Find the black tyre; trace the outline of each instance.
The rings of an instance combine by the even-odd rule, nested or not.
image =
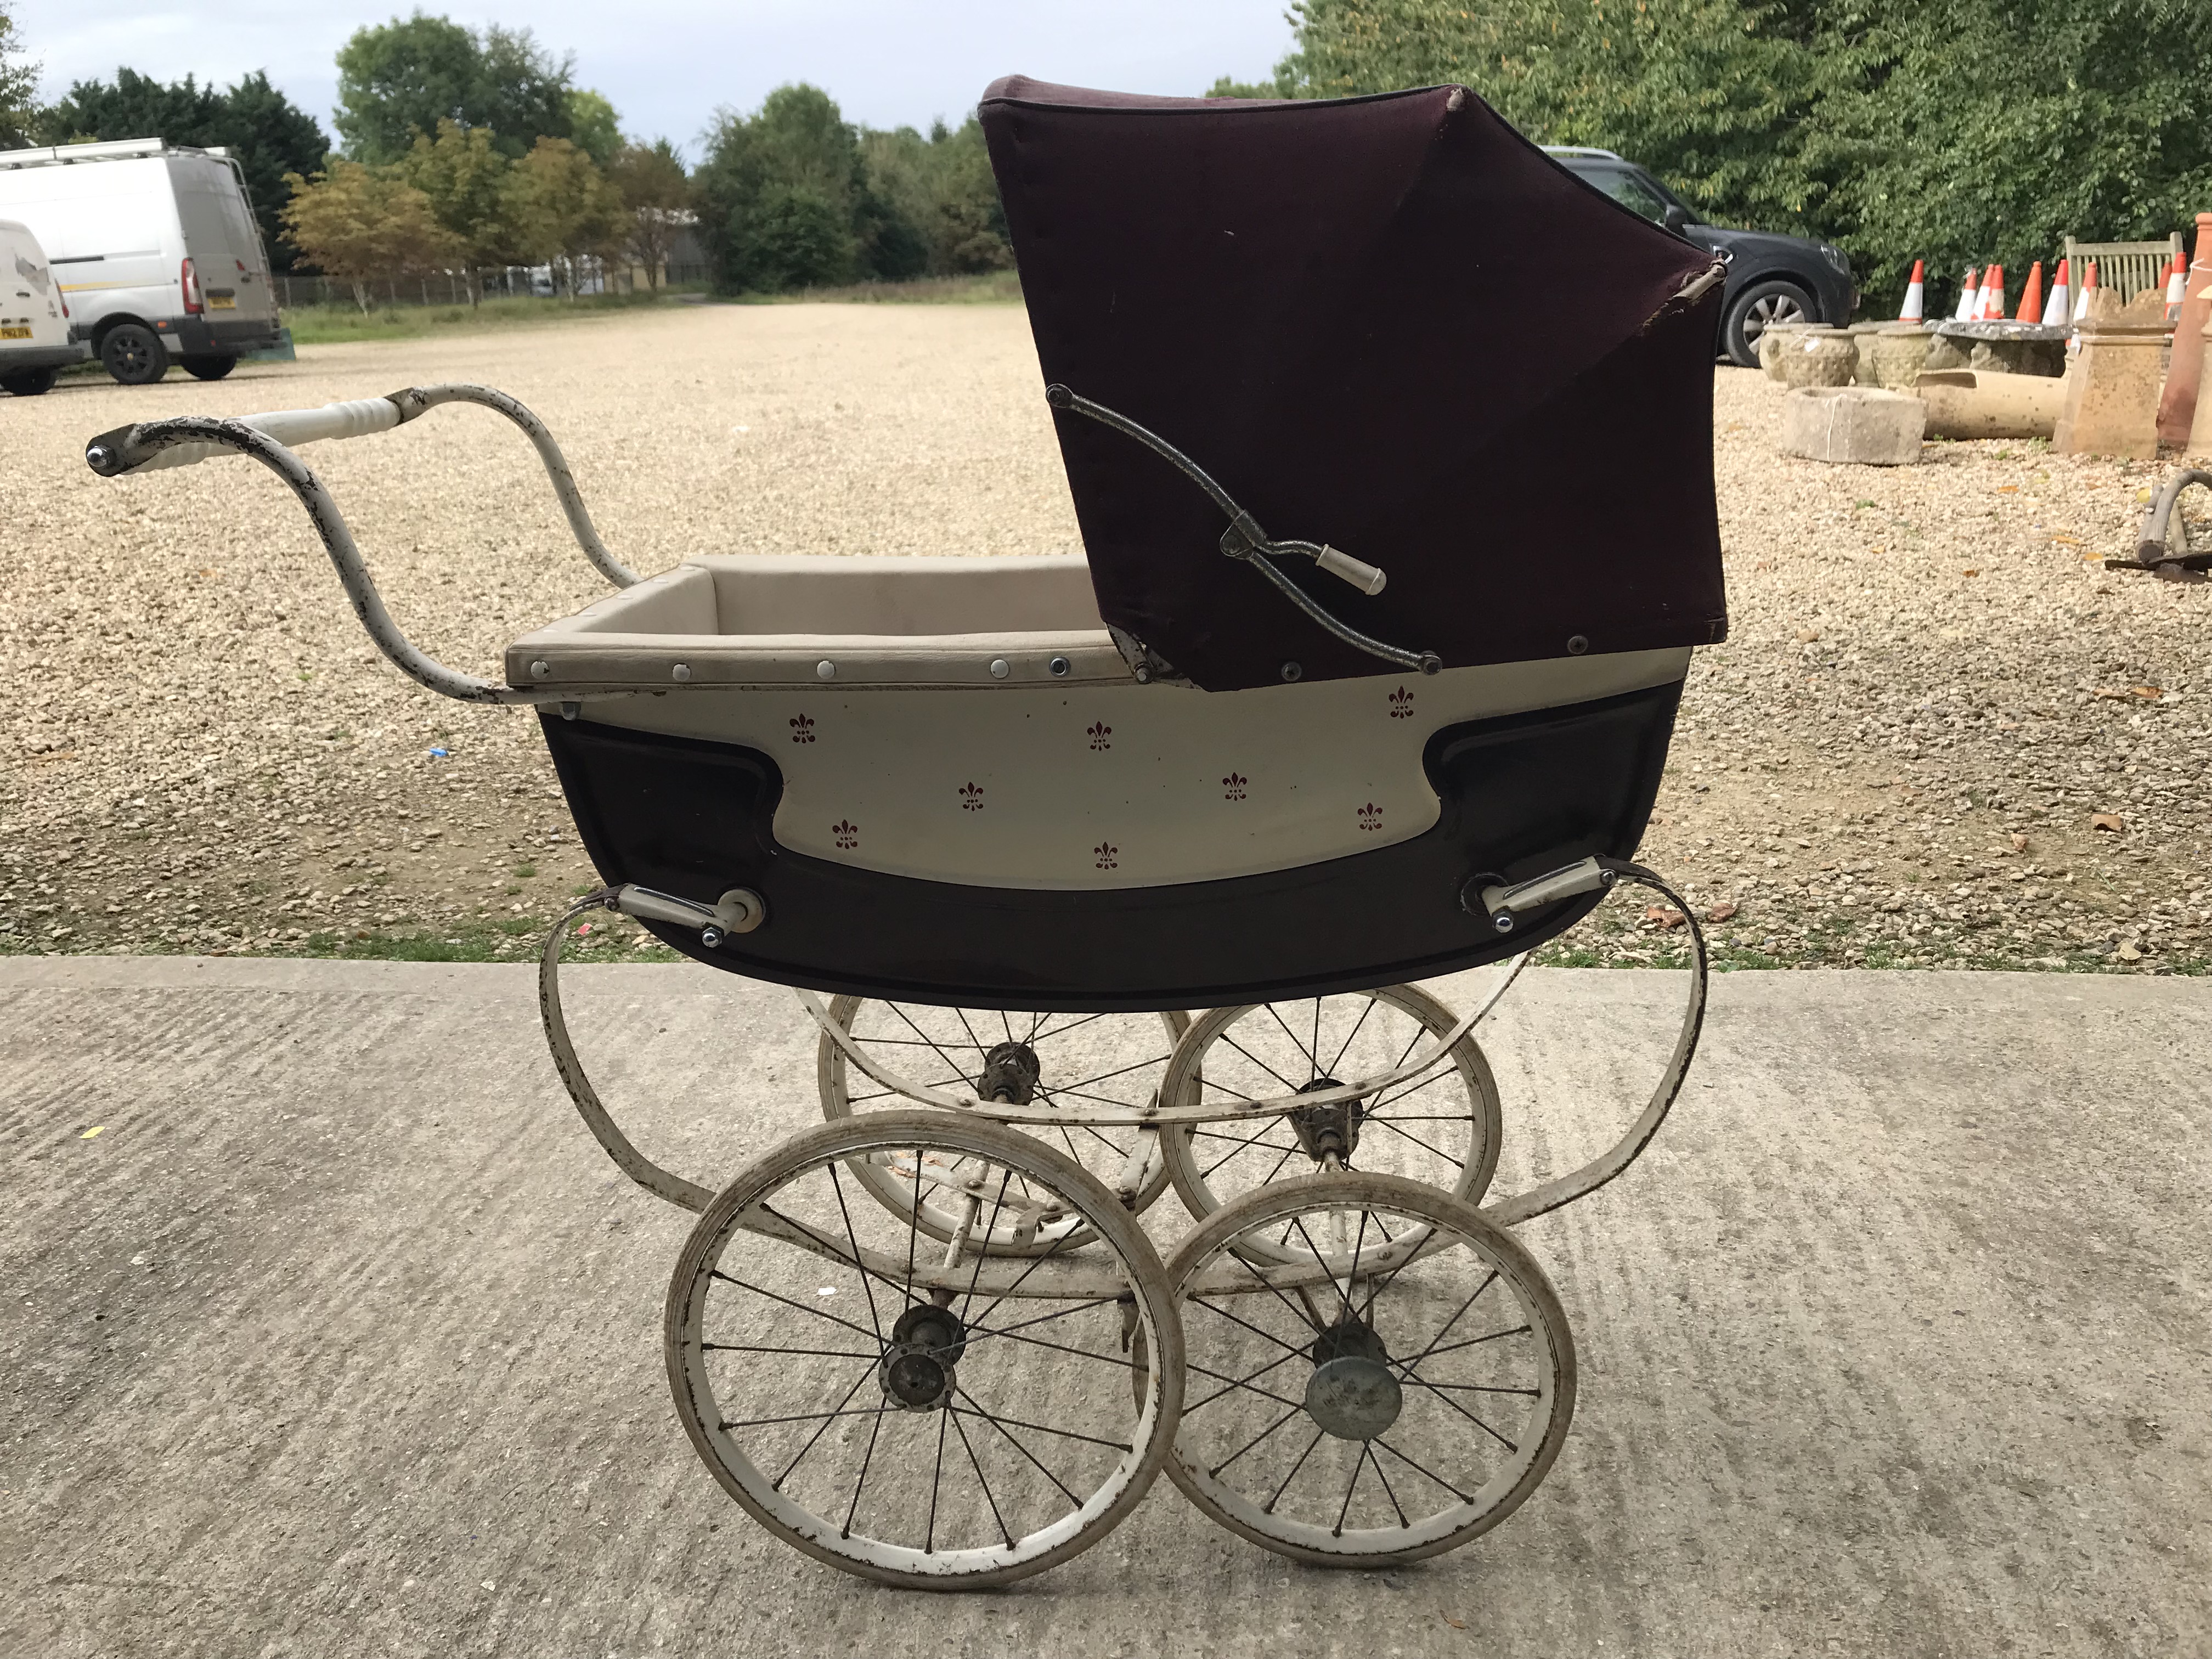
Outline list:
[[[228,375],[236,365],[238,359],[233,356],[195,356],[180,358],[181,366],[194,378],[205,381],[219,380]]]
[[[1759,337],[1767,327],[1776,324],[1818,322],[1819,319],[1814,302],[1803,289],[1784,279],[1764,279],[1747,285],[1729,306],[1722,327],[1722,347],[1735,364],[1750,368],[1759,367],[1758,345]]]
[[[157,334],[141,325],[125,323],[112,327],[101,341],[100,358],[113,379],[125,386],[156,383],[165,376],[171,362],[167,347]]]
[[[56,384],[59,375],[59,368],[52,365],[20,370],[0,376],[0,388],[15,396],[29,397],[42,395]]]

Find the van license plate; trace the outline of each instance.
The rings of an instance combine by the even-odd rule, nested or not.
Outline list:
[[[30,339],[33,332],[30,328],[11,326],[0,329],[0,339]]]
[[[210,309],[236,309],[236,302],[234,297],[210,296],[208,302]]]

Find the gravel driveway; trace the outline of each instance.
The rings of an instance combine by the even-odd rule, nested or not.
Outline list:
[[[530,716],[446,704],[386,667],[353,622],[303,516],[270,475],[238,462],[103,483],[79,459],[88,436],[133,418],[302,406],[434,380],[483,380],[512,391],[546,416],[568,453],[610,546],[645,570],[702,550],[1073,551],[1079,546],[1022,313],[992,306],[698,307],[441,341],[320,347],[296,365],[246,366],[222,384],[70,382],[41,399],[0,399],[0,653],[19,691],[0,718],[0,950],[501,956],[525,952],[562,900],[592,884]],[[2051,457],[2039,443],[1934,444],[1911,469],[1833,468],[1776,454],[1780,389],[1752,372],[1717,370],[1717,457],[1734,637],[1698,657],[1646,860],[1685,880],[1726,961],[2185,970],[2205,966],[2212,887],[2205,854],[2212,586],[2105,573],[2094,558],[2125,551],[2155,467]],[[441,659],[489,673],[505,640],[598,595],[520,435],[487,413],[455,409],[380,438],[313,450],[404,628]],[[1666,961],[1680,943],[1676,919],[1615,907],[1554,960]],[[1588,534],[1634,535],[1632,510],[1589,514]],[[596,937],[601,951],[654,950],[619,921]]]

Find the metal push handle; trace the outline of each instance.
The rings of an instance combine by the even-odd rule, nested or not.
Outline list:
[[[1382,660],[1431,676],[1440,672],[1442,664],[1437,653],[1407,650],[1372,638],[1342,622],[1310,597],[1277,567],[1272,556],[1294,554],[1314,559],[1318,567],[1370,596],[1382,592],[1387,579],[1383,571],[1324,544],[1302,540],[1270,538],[1256,521],[1205,471],[1170,443],[1133,420],[1055,383],[1047,387],[1047,398],[1052,408],[1083,415],[1144,445],[1172,464],[1209,496],[1231,522],[1221,538],[1220,550],[1226,556],[1245,560],[1307,616],[1336,638]]]
[[[384,656],[420,684],[455,700],[483,704],[536,704],[578,700],[576,691],[517,690],[448,668],[422,652],[408,640],[387,611],[331,492],[289,446],[389,430],[443,403],[471,402],[505,415],[529,436],[546,470],[577,543],[593,564],[617,587],[629,587],[640,578],[610,553],[596,532],[564,457],[543,422],[520,402],[491,388],[465,384],[404,389],[384,398],[231,419],[187,416],[122,427],[93,438],[84,452],[88,467],[103,477],[117,477],[238,453],[258,461],[282,477],[306,507],[359,619]]]

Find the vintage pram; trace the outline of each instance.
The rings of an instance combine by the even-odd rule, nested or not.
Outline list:
[[[1702,1018],[1705,957],[1693,917],[1687,1012],[1660,1085],[1619,1145],[1583,1168],[1485,1207],[1502,1135],[1498,1091],[1472,1029],[1511,976],[1462,1018],[1407,981],[1522,957],[1626,884],[1688,908],[1633,856],[1652,805],[1691,650],[1725,628],[1711,466],[1710,387],[1719,267],[1562,172],[1461,88],[1331,102],[1228,103],[1112,96],[1011,79],[981,106],[1088,557],[699,557],[640,580],[603,547],[547,428],[505,394],[459,385],[242,420],[168,419],[103,434],[87,459],[110,477],[243,453],[279,474],[307,508],[366,629],[392,662],[430,690],[467,702],[534,706],[585,845],[607,884],[561,919],[542,955],[544,1023],[562,1079],[594,1136],[635,1180],[699,1216],[667,1296],[666,1360],[679,1416],[714,1477],[762,1525],[836,1567],[894,1584],[989,1586],[1060,1563],[1110,1531],[1163,1468],[1200,1509],[1252,1540],[1306,1562],[1375,1565],[1451,1549],[1510,1514],[1557,1455],[1575,1400],[1574,1345],[1554,1291],[1509,1229],[1609,1181],[1650,1140],[1681,1085]],[[335,503],[293,447],[391,428],[453,401],[504,413],[536,444],[579,544],[618,592],[513,644],[498,684],[431,662],[386,614]],[[623,1135],[591,1086],[566,1030],[557,970],[573,925],[604,905],[703,963],[794,988],[818,1024],[823,1121],[711,1186],[662,1170]],[[1197,1222],[1163,1258],[1138,1218],[1170,1183]]]

